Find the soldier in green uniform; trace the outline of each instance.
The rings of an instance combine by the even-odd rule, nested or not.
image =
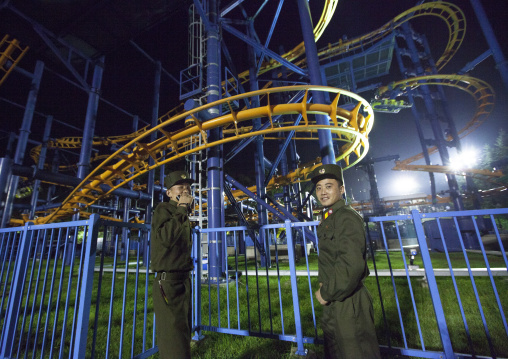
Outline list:
[[[323,305],[322,329],[324,334],[326,358],[365,359],[380,358],[380,352],[375,330],[372,301],[372,297],[363,284],[363,280],[369,275],[366,259],[366,240],[364,224],[361,216],[343,200],[344,188],[342,169],[338,165],[328,164],[317,168],[312,173],[312,180],[316,185],[316,195],[321,204],[325,207],[323,219],[317,228],[319,254],[318,265],[318,275],[320,288],[315,292],[316,299]]]
[[[156,273],[153,285],[153,298],[156,323],[157,344],[159,349],[159,358],[185,359],[190,358],[191,325],[191,289],[190,272],[193,268],[193,262],[191,258],[191,227],[188,216],[188,212],[193,200],[190,184],[194,182],[185,171],[174,171],[165,178],[164,183],[167,189],[166,194],[169,198],[169,202],[161,202],[154,211],[151,228],[151,270]]]

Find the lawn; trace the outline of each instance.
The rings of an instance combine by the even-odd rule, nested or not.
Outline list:
[[[294,335],[295,327],[290,277],[249,276],[238,277],[238,296],[236,290],[236,281],[218,287],[206,284],[202,284],[202,316],[201,325],[250,331],[250,337],[204,331],[204,339],[193,345],[192,358],[288,358],[294,343],[269,339],[280,334]],[[96,358],[114,358],[123,357],[139,354],[153,345],[153,321],[150,277],[146,303],[145,298],[145,274],[141,273],[138,282],[132,266],[130,274],[103,272],[95,272],[87,347],[87,354]],[[372,274],[365,283],[373,297],[377,332],[380,344],[399,347],[422,348],[422,340],[426,350],[442,350],[428,287],[422,277],[412,277],[409,283],[406,277],[379,277],[378,282]],[[37,356],[49,357],[50,349],[57,353],[60,347],[57,341],[65,335],[64,354],[67,350],[73,330],[74,301],[77,279],[77,263],[69,284],[69,267],[54,265],[54,260],[34,262],[34,278],[30,287],[27,279],[19,326],[19,353],[25,353],[27,332],[37,335]],[[470,336],[470,340],[466,333],[453,282],[450,277],[436,277],[454,352],[491,356],[493,352],[499,356],[508,357],[508,341],[489,277],[475,277],[477,299],[469,277],[455,278]],[[319,323],[321,308],[315,301],[311,303],[311,294],[317,287],[317,277],[302,276],[297,279],[299,305],[304,336],[311,338],[322,337]],[[508,278],[499,276],[493,278],[504,310],[508,309]],[[444,253],[430,253],[435,268],[448,268]],[[390,263],[393,269],[403,268],[402,252],[390,252]],[[386,252],[377,252],[375,257],[377,269],[389,269]],[[481,254],[472,253],[467,256],[472,267],[485,267]],[[450,253],[453,269],[465,265],[462,253]],[[488,259],[491,267],[505,267],[502,257],[490,255]],[[310,270],[317,270],[317,257],[315,252],[308,257]],[[322,357],[322,346],[306,344],[305,347],[315,352],[318,358]],[[297,263],[297,269],[306,269],[305,256]],[[490,336],[490,344],[481,320],[483,314]],[[279,269],[289,269],[288,262],[279,261]],[[247,268],[255,270],[255,261],[247,261]],[[45,278],[35,279],[38,272],[50,274]],[[396,305],[394,285],[397,293],[401,316]],[[66,318],[64,309],[66,302],[70,303]],[[417,256],[415,264],[422,266],[421,257]],[[118,268],[125,268],[125,262],[117,262]],[[245,262],[243,256],[239,261],[245,270]],[[111,259],[105,258],[105,264],[111,264]],[[269,270],[276,271],[275,262]],[[46,308],[50,308],[50,315],[46,316]],[[260,273],[266,273],[266,269],[259,268]],[[482,307],[483,313],[478,309],[478,301]],[[45,332],[47,336],[44,344],[42,339]],[[374,267],[371,258],[368,266]],[[41,307],[43,315],[38,316]],[[114,300],[109,300],[113,292]],[[420,320],[418,328],[416,317]],[[416,313],[413,309],[414,298]]]

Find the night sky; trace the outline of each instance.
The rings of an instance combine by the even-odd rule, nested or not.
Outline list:
[[[132,127],[131,113],[139,115],[143,121],[150,122],[154,72],[153,64],[129,43],[122,43],[107,52],[101,97],[128,112],[119,111],[105,102],[101,102],[97,119],[96,135],[107,136],[131,133]],[[340,0],[334,18],[317,44],[318,49],[336,42],[345,34],[349,39],[373,31],[417,2],[404,0],[382,1],[354,0]],[[34,119],[32,133],[33,139],[39,139],[44,125],[44,115],[54,115],[55,119],[82,128],[87,100],[86,93],[70,85],[53,73],[63,71],[59,65],[48,61],[36,108],[38,114]],[[131,39],[153,58],[161,61],[163,68],[176,78],[187,63],[187,9],[183,10],[172,19],[136,36]],[[370,156],[375,158],[398,154],[402,160],[421,151],[411,110],[407,109],[397,114],[376,113],[376,122],[370,136]],[[501,128],[508,132],[507,110],[507,92],[502,83],[493,59],[490,57],[468,74],[487,81],[496,91],[496,103],[494,111],[485,124],[461,141],[463,148],[476,148],[479,152],[485,144],[494,142]],[[5,155],[8,131],[18,131],[23,117],[23,110],[8,102],[25,104],[29,81],[18,74],[12,74],[0,88],[1,157]],[[467,24],[465,40],[456,55],[442,70],[442,75],[455,73],[488,49],[487,44],[468,1],[451,1],[461,7],[466,16]],[[414,179],[417,185],[412,192],[430,193],[429,176],[425,173],[391,171],[394,161],[378,162],[375,167],[381,197],[403,194],[396,184],[398,179],[406,177]],[[286,1],[270,47],[275,52],[281,44],[287,52],[302,40],[295,1]],[[434,59],[440,58],[447,41],[448,33],[444,22],[426,16],[411,22],[414,29],[428,38]],[[508,5],[506,1],[481,0],[505,56],[508,56],[508,27],[506,20]],[[475,111],[474,100],[467,94],[457,89],[446,88],[445,93],[458,131],[471,119]],[[352,168],[345,172],[347,194],[358,200],[368,200],[369,185],[364,171]],[[167,76],[163,74],[161,87],[160,114],[167,112],[180,102],[177,84]],[[225,33],[224,38],[239,73],[245,70],[246,47],[237,39]],[[277,2],[271,2],[261,13],[255,24],[256,31],[263,43]],[[299,144],[299,153],[303,163],[318,156],[316,144]],[[233,177],[253,169],[253,161],[233,161],[229,171]],[[54,126],[52,137],[79,136],[81,132],[59,124]],[[373,80],[385,84],[400,79],[398,67],[394,58],[389,76]],[[310,4],[315,22],[320,17],[322,2],[313,0]],[[29,71],[34,69],[35,59],[28,54],[19,66]],[[444,174],[436,174],[438,191],[447,189]],[[251,1],[245,4],[252,13],[261,1]],[[0,35],[13,33],[0,22]],[[432,164],[441,164],[438,155],[432,155]],[[267,150],[266,157],[272,161],[276,154]],[[370,102],[374,93],[361,93]],[[69,73],[63,72],[70,79]]]

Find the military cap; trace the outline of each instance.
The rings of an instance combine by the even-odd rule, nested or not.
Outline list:
[[[169,175],[165,177],[164,182],[165,187],[168,189],[175,185],[185,183],[192,184],[195,182],[189,175],[186,171],[174,171],[169,174]]]
[[[313,170],[311,174],[311,179],[314,184],[316,184],[323,179],[328,178],[336,179],[342,184],[344,183],[343,178],[342,169],[339,165],[333,164],[325,164]]]

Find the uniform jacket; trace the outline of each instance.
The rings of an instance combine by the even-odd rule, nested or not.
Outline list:
[[[157,272],[163,271],[172,272],[189,271],[193,269],[193,263],[191,257],[192,246],[191,235],[191,227],[186,208],[183,206],[178,206],[176,201],[171,200],[167,202],[158,203],[153,215],[151,230],[151,265],[152,271]]]
[[[366,239],[363,218],[342,199],[329,208],[334,212],[320,223],[317,230],[319,241],[319,257],[318,261],[319,271],[319,282],[322,283],[321,292],[322,298],[327,301],[342,301],[352,295],[362,286],[362,282],[369,274],[366,259]]]

